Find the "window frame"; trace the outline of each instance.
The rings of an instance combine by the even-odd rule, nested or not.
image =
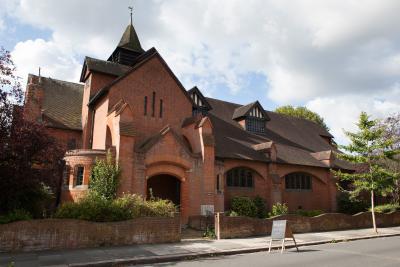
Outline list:
[[[310,173],[298,172],[294,172],[287,174],[284,176],[285,182],[285,191],[292,192],[311,192],[313,189],[313,175],[309,174]]]
[[[225,179],[227,187],[233,189],[254,189],[255,185],[254,178],[254,172],[252,169],[244,167],[235,167],[237,168],[230,169],[226,174],[226,179]]]
[[[75,177],[74,186],[76,187],[80,187],[84,186],[84,181],[85,167],[83,165],[79,165],[75,167],[75,175],[74,179]],[[79,171],[82,167],[82,177],[81,182],[82,183],[78,184],[78,179]]]
[[[245,126],[247,131],[257,133],[265,133],[266,129],[266,122],[264,118],[260,118],[253,116],[248,116],[245,120]]]

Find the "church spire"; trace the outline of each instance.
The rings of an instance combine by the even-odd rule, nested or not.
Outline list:
[[[126,65],[133,65],[135,58],[144,52],[143,48],[142,48],[137,34],[134,28],[132,21],[132,15],[133,7],[127,7],[130,11],[130,24],[126,28],[116,48],[112,54],[107,61],[111,61]]]
[[[125,48],[130,49],[137,52],[142,52],[144,51],[141,46],[139,39],[133,25],[132,21],[133,7],[132,8],[131,6],[127,8],[130,10],[130,23],[125,30],[117,47],[121,47]]]

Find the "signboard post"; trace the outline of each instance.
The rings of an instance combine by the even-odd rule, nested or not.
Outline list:
[[[274,241],[281,241],[281,252],[282,254],[285,249],[285,238],[289,238],[293,239],[297,251],[299,251],[296,241],[290,228],[287,224],[287,220],[274,220],[272,226],[271,237],[269,245],[269,253],[271,250],[273,240]]]

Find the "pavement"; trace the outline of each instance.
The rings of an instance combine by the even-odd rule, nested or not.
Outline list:
[[[360,240],[349,242],[329,243],[325,244],[302,247],[298,253],[292,249],[288,250],[282,254],[276,251],[270,253],[263,251],[261,252],[202,258],[197,258],[193,260],[185,260],[177,262],[158,263],[145,265],[147,267],[164,267],[168,266],[181,267],[241,267],[245,266],[252,267],[291,267],[295,266],[316,267],[375,267],[400,267],[400,235],[393,237],[386,237]]]
[[[121,247],[103,247],[87,249],[62,250],[42,251],[15,253],[0,253],[0,266],[30,267],[41,266],[114,266],[139,265],[178,261],[197,258],[258,252],[268,250],[269,236],[258,237],[216,240],[192,239],[186,239],[179,243],[134,245]],[[365,229],[297,234],[294,235],[298,245],[300,248],[306,246],[347,241],[395,236],[400,236],[400,227],[391,227],[389,228],[380,228],[378,235],[374,234],[372,229]],[[294,245],[292,241],[288,240],[286,244],[289,252]],[[276,242],[272,247],[276,249],[280,246],[280,242]],[[14,266],[9,264],[14,262]]]

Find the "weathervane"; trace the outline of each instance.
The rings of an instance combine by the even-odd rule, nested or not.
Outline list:
[[[128,8],[130,11],[130,21],[132,25],[132,18],[133,8],[134,7],[130,6]]]

